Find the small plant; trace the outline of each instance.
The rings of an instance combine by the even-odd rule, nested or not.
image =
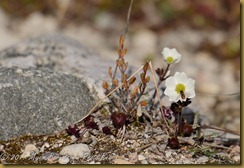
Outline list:
[[[109,135],[113,135],[117,137],[122,134],[121,141],[126,132],[126,127],[130,124],[134,123],[135,126],[147,121],[151,124],[155,121],[161,124],[168,136],[168,141],[167,145],[172,149],[179,149],[180,147],[179,136],[187,137],[192,136],[192,134],[196,132],[200,145],[203,141],[203,137],[199,133],[201,128],[210,128],[217,129],[215,128],[206,126],[204,127],[198,125],[198,115],[195,115],[194,123],[192,124],[187,123],[182,114],[183,109],[187,107],[191,103],[191,99],[195,97],[195,80],[189,77],[183,72],[177,72],[172,76],[170,72],[171,65],[179,63],[182,57],[182,56],[176,49],[172,49],[165,47],[161,53],[166,64],[166,68],[159,68],[153,69],[151,62],[147,62],[133,74],[129,76],[128,69],[128,63],[124,60],[127,52],[127,48],[125,48],[125,39],[128,29],[130,14],[133,0],[131,0],[127,18],[127,24],[124,35],[120,36],[119,42],[118,57],[115,63],[115,68],[109,67],[108,70],[108,74],[111,80],[103,81],[102,86],[106,95],[103,99],[98,102],[88,113],[88,114],[76,123],[82,121],[84,125],[82,133],[77,126],[71,127],[70,125],[66,131],[69,135],[74,135],[79,138],[87,129],[95,129],[99,130],[99,126],[91,115],[102,102],[107,98],[109,103],[105,104],[108,108],[110,123],[102,127],[102,133]],[[167,96],[170,102],[172,102],[170,106],[166,107],[160,98]],[[148,89],[148,84],[152,77],[154,84],[154,89]],[[149,68],[152,74],[151,76],[147,75]],[[141,72],[139,77],[134,76],[139,72]],[[163,89],[162,93],[159,92],[159,87]],[[155,78],[155,71],[158,78]]]
[[[166,123],[170,127],[169,132],[170,137],[168,140],[168,146],[173,149],[179,148],[179,142],[177,136],[191,136],[194,130],[192,125],[186,123],[186,122],[182,116],[182,111],[184,107],[188,106],[191,102],[191,98],[195,98],[195,81],[187,76],[184,72],[175,72],[174,76],[170,76],[170,68],[171,64],[178,63],[181,59],[182,55],[178,53],[176,49],[164,48],[162,52],[163,58],[167,65],[166,69],[160,68],[155,69],[158,76],[158,80],[157,87],[160,87],[161,83],[165,82],[165,86],[164,95],[167,96],[172,103],[168,108],[162,105],[164,103],[161,103],[159,108]],[[155,99],[157,91],[156,88],[151,100],[152,102],[151,109],[155,109]],[[173,123],[171,122],[173,117],[175,119]]]
[[[194,88],[195,81],[187,76],[184,72],[176,72],[172,77],[170,73],[170,66],[179,62],[182,56],[176,49],[164,48],[162,52],[163,58],[167,65],[166,68],[157,68],[155,71],[158,77],[158,81],[156,81],[151,63],[152,62],[147,62],[135,73],[129,77],[128,70],[128,64],[125,60],[125,56],[127,52],[124,43],[124,36],[120,36],[119,42],[118,57],[115,63],[115,68],[109,67],[108,70],[108,74],[110,78],[110,82],[104,80],[102,86],[109,101],[109,113],[111,121],[111,125],[107,125],[102,128],[103,133],[118,136],[117,135],[122,135],[121,140],[126,132],[126,126],[132,123],[139,123],[147,120],[150,124],[155,120],[156,116],[161,116],[160,122],[165,125],[165,129],[169,137],[168,142],[168,146],[173,149],[178,149],[180,144],[177,136],[191,136],[195,128],[191,125],[186,123],[182,115],[182,110],[191,103],[191,98],[195,97],[195,86]],[[94,121],[93,117],[90,115],[95,109],[104,99],[95,106],[93,108],[82,120],[86,129],[99,129],[99,126]],[[146,74],[150,66],[150,68],[155,85],[154,91],[152,94],[147,87],[151,77]],[[160,97],[167,96],[172,103],[170,107],[165,107]],[[70,127],[66,130],[68,134],[72,134],[78,137],[78,131],[76,127]],[[157,88],[165,82],[165,89],[162,96],[160,96],[159,89]],[[138,81],[135,76],[142,69]],[[118,133],[120,129],[124,132],[119,134]],[[159,98],[156,100],[156,95]],[[176,119],[173,122],[172,119]]]
[[[67,129],[65,129],[68,135],[73,135],[77,138],[81,137],[80,136],[80,130],[76,124],[73,126],[69,125]]]
[[[94,120],[94,118],[90,115],[84,119],[84,124],[86,128],[98,129],[97,130],[99,129],[98,125]]]
[[[110,104],[111,119],[114,127],[117,131],[121,128],[126,126],[126,124],[138,122],[140,117],[142,119],[148,115],[145,114],[150,114],[149,119],[153,121],[153,115],[155,116],[161,113],[162,115],[162,121],[168,126],[165,128],[170,137],[168,141],[168,146],[173,149],[179,148],[178,136],[191,136],[195,128],[191,125],[186,123],[186,122],[182,116],[182,110],[191,103],[191,98],[195,98],[195,81],[187,76],[184,72],[176,72],[173,77],[170,74],[170,67],[171,65],[179,62],[182,56],[174,49],[164,48],[162,52],[163,59],[167,64],[166,68],[157,68],[155,71],[158,76],[158,81],[151,98],[147,100],[142,100],[142,97],[150,93],[147,88],[147,85],[151,77],[146,75],[150,65],[147,61],[142,69],[144,70],[140,75],[140,79],[139,83],[136,83],[136,77],[132,75],[129,79],[126,71],[128,67],[128,63],[126,63],[124,58],[127,51],[124,47],[124,37],[121,35],[119,43],[118,58],[114,70],[110,66],[108,72],[112,82],[104,81],[103,86],[106,94],[111,94],[108,96]],[[165,107],[161,101],[157,102],[156,97],[159,93],[157,88],[163,83],[165,83],[165,88],[163,96],[167,96],[172,103],[170,107]],[[103,128],[103,132],[107,134],[111,134],[110,127],[107,126]],[[120,80],[116,74],[118,70],[120,73]],[[172,122],[172,118],[176,119]]]
[[[186,123],[186,122],[182,116],[182,112],[183,108],[187,106],[191,103],[190,99],[195,97],[195,81],[192,79],[187,77],[187,75],[183,72],[177,72],[173,75],[175,76],[170,76],[170,72],[169,69],[171,64],[179,62],[182,56],[178,53],[176,49],[163,48],[165,49],[162,52],[163,58],[167,65],[165,72],[163,73],[163,69],[157,69],[156,71],[158,75],[159,79],[158,85],[165,81],[165,85],[166,89],[164,91],[164,95],[166,95],[172,103],[170,107],[165,107],[164,105],[161,109],[162,113],[165,117],[167,122],[169,123],[169,118],[175,117],[175,120],[173,124],[174,129],[173,134],[171,131],[171,136],[168,141],[168,143],[169,147],[173,149],[178,148],[179,143],[177,137],[178,136],[191,136],[194,130],[192,125]],[[168,74],[167,76],[165,75]]]
[[[67,129],[65,129],[66,133],[69,135],[73,135],[77,138],[83,137],[81,136],[84,135],[88,129],[97,129],[98,131],[99,127],[98,124],[95,122],[93,116],[89,115],[83,120],[84,122],[84,126],[80,128],[75,124],[73,126],[69,125]]]
[[[149,65],[147,62],[143,67],[143,71],[140,75],[140,81],[136,85],[136,79],[135,75],[130,78],[127,72],[128,63],[126,63],[124,58],[126,54],[127,50],[124,46],[124,38],[125,37],[121,36],[119,42],[118,59],[116,60],[116,64],[114,70],[109,66],[108,73],[111,79],[111,82],[105,81],[103,83],[103,87],[105,90],[105,94],[109,94],[117,87],[121,84],[121,87],[108,97],[111,103],[110,107],[111,111],[111,119],[113,124],[116,129],[119,129],[130,123],[137,122],[139,117],[142,117],[142,114],[139,112],[138,114],[138,108],[144,108],[147,104],[146,100],[141,100],[143,96],[147,95],[146,90],[147,84],[150,80],[150,76],[147,76],[147,72]],[[117,75],[117,71],[119,71],[120,75]]]

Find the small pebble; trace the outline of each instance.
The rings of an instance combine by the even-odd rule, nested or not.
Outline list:
[[[138,161],[138,157],[137,152],[133,152],[135,153],[130,153],[129,157],[129,161],[134,163]]]
[[[92,161],[87,164],[95,164],[97,162],[94,161]]]
[[[240,162],[240,155],[236,155],[238,156],[234,156],[233,159],[235,162]]]
[[[233,155],[240,154],[240,146],[235,146],[231,149],[230,154]]]
[[[58,144],[54,144],[52,148],[52,149],[57,148],[58,148]]]
[[[205,163],[209,161],[209,158],[207,156],[203,156],[197,159],[197,163]]]
[[[57,140],[57,143],[61,144],[65,141],[62,140]]]
[[[91,152],[88,146],[88,145],[80,143],[81,144],[74,144],[67,146],[66,146],[60,151],[60,155],[65,155],[75,158],[83,158],[89,156]]]
[[[58,153],[54,152],[46,152],[42,155],[42,159],[47,161],[47,163],[52,164],[57,162],[59,158],[60,155]]]
[[[71,142],[69,143],[73,143],[77,141],[77,139],[73,134],[71,137]]]
[[[169,158],[172,154],[172,152],[170,151],[166,151],[165,154],[166,158]]]
[[[146,159],[145,156],[140,154],[139,156],[138,154],[138,160],[141,161]]]
[[[47,148],[51,147],[49,146],[51,145],[47,142],[43,145]]]
[[[59,158],[58,161],[60,164],[65,164],[69,163],[69,158],[67,156],[63,156]]]
[[[158,162],[152,159],[148,162],[151,164],[158,164]]]
[[[142,160],[141,163],[144,164],[148,164],[148,161],[146,160]]]
[[[121,159],[116,159],[112,162],[114,162],[114,164],[133,164],[131,162]]]
[[[4,146],[2,145],[0,145],[0,152],[3,150]]]
[[[167,146],[166,144],[163,144],[158,146],[158,150],[161,152],[165,151],[165,150]]]
[[[25,158],[29,157],[33,154],[36,153],[37,155],[38,150],[35,145],[31,144],[27,144],[25,147],[25,148],[21,156],[19,157],[21,158]]]
[[[144,135],[144,136],[147,140],[149,137],[149,135],[145,134]]]
[[[91,136],[92,142],[91,144],[94,145],[96,145],[98,142],[97,138],[95,136]]]
[[[81,141],[82,143],[87,144],[91,144],[92,142],[92,138],[90,137],[83,137]]]
[[[18,69],[17,68],[16,73],[23,73],[23,70],[22,69]]]

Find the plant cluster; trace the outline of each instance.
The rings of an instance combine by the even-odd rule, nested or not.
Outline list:
[[[140,81],[137,85],[135,80],[137,80],[135,76],[131,76],[130,79],[127,71],[128,63],[126,63],[124,57],[127,51],[124,47],[124,38],[122,35],[120,38],[118,54],[118,58],[116,61],[116,65],[113,72],[112,67],[110,67],[108,72],[111,79],[111,83],[110,84],[106,81],[103,82],[103,87],[105,90],[105,94],[108,94],[114,90],[116,91],[108,97],[111,103],[110,107],[111,117],[112,122],[115,128],[118,129],[130,123],[137,122],[142,116],[142,114],[138,108],[141,109],[147,105],[147,101],[142,98],[147,94],[146,90],[147,84],[150,80],[150,76],[147,76],[147,72],[149,65],[147,62],[143,67],[143,71],[140,75]],[[116,74],[118,70],[120,72],[120,76]]]
[[[168,146],[173,149],[176,149],[180,147],[178,136],[191,136],[196,127],[190,124],[188,124],[182,116],[182,110],[191,103],[191,98],[195,97],[195,81],[187,76],[184,72],[176,72],[173,77],[170,74],[170,66],[179,62],[182,56],[174,49],[164,48],[162,52],[163,58],[167,65],[166,68],[157,68],[155,71],[158,77],[158,81],[153,90],[155,92],[151,93],[152,90],[148,89],[148,84],[151,78],[147,74],[148,68],[152,69],[150,62],[146,62],[142,68],[142,71],[139,77],[139,82],[137,82],[137,78],[133,75],[129,76],[128,69],[128,64],[125,60],[125,57],[127,50],[124,45],[124,37],[121,35],[119,42],[118,57],[116,61],[115,68],[109,67],[108,72],[111,82],[103,81],[102,85],[109,101],[108,105],[109,117],[112,123],[105,126],[101,129],[105,134],[110,134],[118,137],[119,130],[123,130],[122,138],[126,131],[126,126],[130,124],[134,124],[136,125],[145,122],[151,123],[155,118],[155,116],[160,116],[160,121],[165,127],[165,129],[169,136],[168,142]],[[93,116],[89,115],[83,120],[84,124],[82,132],[76,125],[72,127],[70,125],[66,131],[69,135],[74,135],[78,138],[88,129],[99,129],[98,125],[94,120]],[[160,97],[167,96],[172,103],[169,107],[164,106]],[[161,96],[158,89],[163,83],[165,83],[165,88]],[[156,99],[157,95],[159,99]]]
[[[81,136],[84,135],[88,130],[89,129],[97,129],[98,131],[99,127],[98,124],[94,121],[94,117],[91,115],[87,116],[83,121],[84,123],[84,127],[79,128],[75,123],[72,127],[70,124],[66,130],[65,128],[66,133],[69,135],[73,135],[77,138],[83,137]]]

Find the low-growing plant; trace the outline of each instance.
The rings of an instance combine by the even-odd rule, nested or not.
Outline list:
[[[121,135],[121,140],[126,132],[126,127],[131,124],[137,125],[144,122],[152,123],[155,120],[159,120],[168,136],[168,146],[173,149],[177,149],[180,148],[179,136],[188,137],[196,133],[198,139],[201,145],[203,138],[200,134],[200,128],[215,128],[206,126],[202,127],[198,125],[198,113],[196,113],[193,125],[188,123],[182,114],[183,109],[187,107],[191,103],[191,99],[195,97],[195,80],[189,77],[183,72],[176,72],[172,75],[170,72],[171,64],[177,64],[183,57],[174,47],[172,49],[165,47],[161,53],[163,57],[162,58],[166,64],[166,67],[153,68],[151,61],[148,61],[133,74],[129,76],[128,66],[130,65],[125,60],[127,49],[125,46],[125,39],[128,29],[130,14],[133,1],[132,0],[129,9],[127,19],[127,24],[124,35],[121,35],[119,41],[118,57],[115,63],[115,68],[109,67],[108,70],[108,76],[110,77],[110,81],[103,81],[102,86],[106,95],[103,99],[98,102],[88,113],[87,115],[77,122],[84,121],[84,129],[95,129],[99,130],[99,127],[91,115],[99,105],[107,99],[109,100],[107,104],[111,122],[111,124],[106,125],[101,128],[104,134],[107,134],[116,136]],[[80,136],[79,130],[77,126],[72,127],[70,126],[66,130],[68,134],[78,137]],[[171,103],[171,106],[165,106],[161,99],[166,96]],[[154,84],[154,89],[147,89],[151,78]],[[151,76],[147,75],[149,69],[151,72]],[[163,88],[163,92],[159,92],[159,88]],[[140,72],[139,78],[135,76]]]
[[[179,142],[176,136],[191,136],[194,130],[193,125],[187,124],[182,115],[182,110],[192,102],[189,100],[195,96],[194,83],[196,82],[192,79],[187,77],[184,72],[176,72],[174,76],[170,76],[170,64],[177,63],[181,60],[181,55],[174,49],[164,48],[162,54],[164,60],[167,64],[166,68],[157,68],[155,71],[158,76],[158,81],[153,94],[148,100],[141,100],[143,95],[144,96],[150,92],[147,89],[147,85],[151,77],[146,75],[150,65],[147,61],[142,69],[144,70],[140,75],[140,82],[136,85],[136,77],[132,76],[129,80],[126,72],[128,65],[124,59],[127,49],[124,48],[124,39],[122,35],[120,38],[118,54],[119,56],[116,62],[114,72],[110,66],[108,72],[112,82],[104,81],[102,86],[105,90],[105,94],[108,94],[121,84],[121,87],[108,97],[111,103],[111,119],[113,124],[116,129],[119,129],[129,123],[138,122],[138,118],[146,119],[147,114],[160,113],[162,114],[162,120],[168,127],[168,133],[170,137],[168,143],[171,148],[179,148]],[[172,103],[171,106],[167,107],[163,106],[160,99],[158,104],[155,96],[159,94],[157,89],[164,81],[166,88],[164,91],[164,96],[166,95]],[[120,74],[120,80],[116,77],[116,73],[119,68]],[[174,122],[171,121],[172,118],[175,118]],[[149,117],[149,121],[154,117]]]

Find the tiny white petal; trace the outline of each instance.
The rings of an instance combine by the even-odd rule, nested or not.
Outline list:
[[[169,96],[169,95],[173,94],[173,90],[172,90],[168,88],[166,88],[164,92],[164,94]]]
[[[170,49],[166,47],[166,48],[163,49],[163,53],[166,55],[170,55],[171,53],[170,54]]]
[[[179,55],[176,49],[172,49],[171,52],[171,54],[175,56],[176,57],[180,56]]]
[[[192,98],[195,97],[195,91],[194,90],[190,92],[188,92],[190,95],[186,97]]]
[[[181,73],[179,73],[175,74],[175,78],[177,79],[178,83],[180,83],[185,84],[187,80],[187,77],[185,73],[183,72]]]
[[[180,56],[179,54],[178,59],[176,59],[175,63],[178,63],[181,59],[181,54]]]
[[[177,92],[173,92],[169,97],[169,100],[172,101],[177,102],[179,99],[178,94],[175,93]]]
[[[195,89],[193,88],[195,88],[194,84],[195,86],[195,80],[194,80],[190,78],[189,78],[186,83],[186,87],[189,88]]]
[[[162,53],[162,54],[164,58],[164,59],[168,59],[166,58],[171,55],[170,50],[168,48],[164,48],[163,52]]]
[[[174,86],[175,86],[177,81],[176,81],[174,77],[170,77],[166,79],[168,80],[165,81],[165,85],[168,89],[168,86],[170,89],[170,87],[174,88]]]

